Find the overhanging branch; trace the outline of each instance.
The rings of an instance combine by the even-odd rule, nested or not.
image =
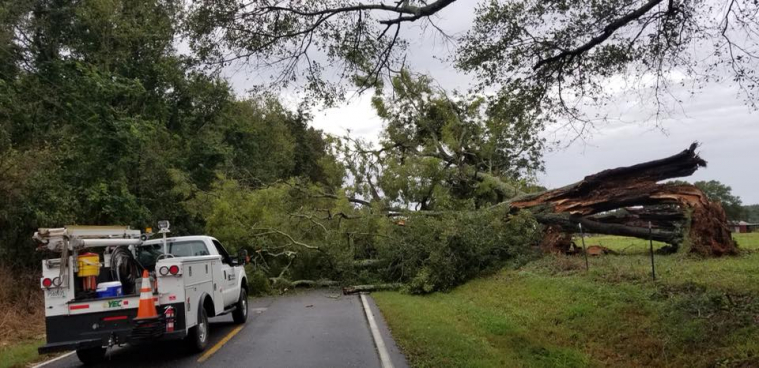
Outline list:
[[[648,12],[664,0],[650,0],[639,8],[611,22],[604,28],[602,33],[576,48],[563,51],[556,55],[538,61],[532,69],[537,70],[547,65],[579,56],[604,42],[610,37],[619,29],[639,18]]]

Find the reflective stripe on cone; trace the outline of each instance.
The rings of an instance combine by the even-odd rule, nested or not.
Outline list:
[[[157,318],[158,316],[156,309],[154,298],[152,292],[152,288],[150,284],[149,275],[148,271],[144,270],[143,272],[141,290],[138,311],[136,319],[142,319]]]

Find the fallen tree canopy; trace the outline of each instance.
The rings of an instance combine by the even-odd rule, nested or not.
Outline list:
[[[197,197],[197,208],[208,208],[208,232],[219,236],[231,250],[247,249],[252,256],[251,275],[256,274],[263,291],[271,288],[364,285],[360,288],[347,288],[346,292],[372,289],[382,285],[402,286],[403,291],[421,294],[450,289],[481,275],[509,266],[518,266],[541,256],[535,248],[539,243],[543,251],[568,252],[580,223],[587,233],[619,235],[649,239],[649,221],[652,239],[678,247],[681,251],[713,256],[737,253],[737,247],[730,234],[724,212],[719,203],[713,203],[695,186],[679,183],[660,183],[666,179],[688,176],[707,163],[696,154],[697,144],[680,153],[663,159],[593,173],[577,183],[561,188],[520,195],[500,203],[480,201],[483,206],[469,205],[444,207],[442,199],[449,199],[448,204],[464,203],[466,193],[459,198],[444,192],[429,203],[432,209],[413,211],[398,202],[361,196],[362,204],[353,200],[352,192],[327,192],[320,187],[292,181],[254,190],[243,188],[237,181],[227,181],[206,195]],[[489,184],[508,177],[487,178]],[[482,189],[475,181],[467,187]],[[436,189],[444,188],[445,182],[439,182]],[[386,191],[379,187],[377,198]],[[474,175],[469,175],[472,181],[480,180]],[[467,173],[475,169],[468,165]],[[494,199],[501,196],[481,196]]]
[[[571,243],[571,234],[578,231],[578,224],[582,224],[584,231],[592,233],[628,236],[649,239],[649,221],[652,228],[650,237],[678,248],[684,246],[692,252],[707,256],[717,256],[737,253],[737,246],[730,234],[725,213],[719,203],[710,201],[702,191],[693,185],[658,183],[664,180],[691,175],[707,163],[696,153],[697,143],[693,143],[688,149],[672,156],[631,166],[606,170],[586,177],[579,182],[557,189],[522,196],[506,202],[512,212],[526,210],[532,213],[538,222],[548,226],[541,247],[545,250],[568,251]]]

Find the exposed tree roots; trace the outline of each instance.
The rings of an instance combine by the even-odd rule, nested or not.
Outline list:
[[[689,251],[708,256],[717,256],[737,253],[737,246],[731,237],[724,211],[719,203],[710,202],[704,193],[695,186],[658,183],[663,180],[692,175],[698,168],[706,166],[706,162],[695,152],[697,146],[695,142],[687,149],[673,156],[631,166],[606,170],[586,177],[581,181],[565,187],[520,197],[508,202],[512,211],[527,210],[533,213],[538,221],[548,226],[540,248],[549,251],[568,251],[571,244],[571,234],[578,232],[578,223],[589,233],[620,235],[649,239],[648,224],[652,227],[651,238],[678,247],[687,244]]]

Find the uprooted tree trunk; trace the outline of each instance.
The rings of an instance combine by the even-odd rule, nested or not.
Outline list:
[[[579,223],[588,233],[619,235],[649,239],[648,222],[652,225],[652,239],[676,246],[688,245],[691,252],[709,256],[716,256],[737,253],[737,246],[731,236],[724,211],[719,203],[711,202],[701,190],[692,185],[660,184],[662,180],[692,175],[699,167],[705,167],[707,163],[696,154],[697,143],[693,143],[689,148],[675,155],[662,159],[603,171],[586,177],[577,183],[561,188],[519,197],[508,202],[511,211],[527,210],[533,213],[538,222],[548,226],[541,247],[545,250],[568,251],[571,244],[571,234],[577,232]]]

